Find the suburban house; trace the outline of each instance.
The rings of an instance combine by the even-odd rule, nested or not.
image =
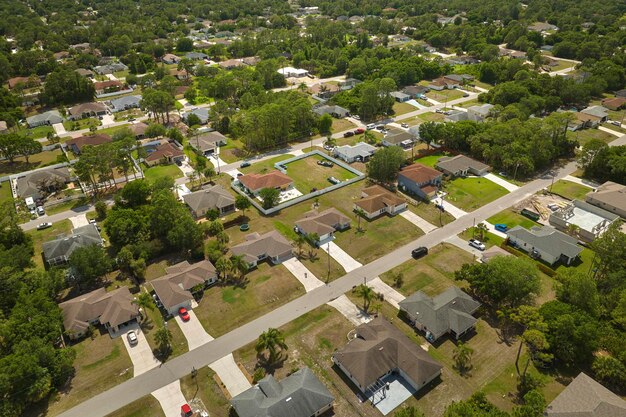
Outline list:
[[[382,144],[387,147],[392,146],[399,146],[405,148],[410,148],[415,141],[415,137],[410,133],[406,131],[394,130],[383,137]]]
[[[601,124],[600,118],[596,116],[579,112],[575,112],[574,115],[574,120],[570,121],[568,125],[568,130],[575,131],[582,129],[589,128],[593,128]]]
[[[368,397],[384,386],[384,378],[394,373],[400,375],[416,392],[441,375],[442,366],[417,344],[411,340],[381,315],[367,323],[359,325],[355,330],[355,337],[342,348],[333,353],[332,358],[333,363]]]
[[[559,261],[566,265],[570,265],[579,255],[582,251],[582,247],[577,245],[577,239],[559,231],[550,226],[534,226],[529,230],[520,226],[516,226],[506,232],[508,238],[508,242],[515,247],[528,253],[531,257],[543,260],[552,266]]]
[[[579,112],[581,113],[590,116],[594,117],[594,120],[599,124],[607,121],[609,117],[607,109],[602,106],[592,106],[584,109]]]
[[[466,176],[471,174],[473,175],[480,176],[485,174],[491,170],[491,167],[485,164],[463,155],[458,155],[451,157],[443,157],[439,159],[435,167],[447,175],[456,177],[457,176]]]
[[[545,417],[611,417],[626,416],[626,401],[584,373],[581,372],[547,407],[544,413]]]
[[[439,171],[430,167],[417,163],[416,163],[401,169],[398,175],[398,188],[404,191],[407,191],[423,199],[429,199],[435,196],[437,191],[441,184],[443,174]]]
[[[475,78],[473,76],[466,74],[450,74],[443,76],[444,80],[450,83],[455,83],[459,85],[463,85],[467,82],[471,81]]]
[[[400,310],[405,313],[412,324],[421,331],[425,332],[428,340],[434,341],[448,333],[456,339],[473,329],[478,320],[472,316],[481,304],[454,285],[435,297],[430,297],[420,290],[416,292],[399,303]]]
[[[615,96],[618,97],[622,97],[626,98],[626,89],[622,89],[615,92]]]
[[[310,235],[314,234],[318,236],[317,243],[322,242],[333,237],[333,233],[336,231],[341,231],[350,227],[350,218],[345,215],[333,207],[318,213],[315,209],[304,214],[304,218],[298,220],[295,224],[295,228],[298,233],[305,235]]]
[[[199,133],[190,138],[188,142],[191,147],[205,156],[212,154],[216,151],[217,147],[226,145],[227,141],[226,137],[220,133],[216,131],[209,131],[207,132]]]
[[[528,26],[528,30],[529,30],[542,33],[542,32],[553,31],[558,31],[559,29],[557,26],[550,24],[546,22],[537,22],[533,24]]]
[[[440,77],[433,80],[428,86],[429,89],[439,91],[446,89],[454,89],[460,87],[460,83],[456,81],[444,78],[445,77]]]
[[[224,69],[232,69],[238,67],[247,65],[240,59],[228,59],[230,60],[223,61],[218,63],[219,66]]]
[[[271,374],[266,376],[254,386],[232,398],[230,402],[239,417],[275,417],[279,416],[300,417],[317,417],[333,407],[334,398],[328,390],[307,366],[293,373],[279,382]]]
[[[263,188],[273,188],[281,190],[289,189],[293,184],[293,180],[285,174],[277,170],[273,170],[265,174],[248,174],[238,177],[238,181],[245,189],[249,193],[256,196]]]
[[[379,185],[375,185],[363,189],[361,196],[362,198],[354,203],[354,210],[362,210],[365,215],[368,219],[372,219],[386,213],[390,215],[394,215],[406,209],[407,205],[406,201],[402,198],[391,192]]]
[[[418,85],[414,85],[412,86],[408,86],[406,87],[401,91],[405,94],[409,95],[413,98],[420,98],[429,91],[429,88],[424,86]]]
[[[204,217],[209,210],[216,209],[220,215],[224,215],[235,210],[235,199],[225,188],[220,185],[215,185],[184,195],[182,198],[196,219]]]
[[[78,155],[81,153],[83,147],[88,145],[92,146],[96,146],[111,142],[112,142],[112,137],[106,134],[95,134],[87,136],[82,136],[65,141],[65,146],[75,154]]]
[[[180,62],[181,58],[176,55],[170,53],[166,53],[161,59],[164,64],[168,64],[169,65],[173,64],[177,64]]]
[[[624,97],[616,97],[614,98],[607,98],[603,99],[601,103],[603,107],[604,107],[610,110],[616,111],[626,107],[626,98]]]
[[[527,56],[526,52],[520,51],[513,51],[508,55],[512,58],[515,59],[519,59],[526,60]]]
[[[178,80],[180,81],[184,81],[190,79],[190,75],[185,69],[181,69],[173,68],[174,69],[170,69],[169,74],[170,75],[174,77]]]
[[[183,114],[182,116],[185,121],[188,121],[188,117],[193,114],[193,115],[197,116],[200,121],[200,123],[204,125],[208,122],[209,118],[209,109],[207,108],[197,108]]]
[[[187,59],[194,60],[208,60],[209,58],[209,56],[207,54],[199,52],[190,52],[185,55],[185,56]]]
[[[51,110],[49,111],[26,118],[26,124],[31,128],[46,125],[52,126],[51,125],[63,122],[63,118],[60,113],[56,110]]]
[[[323,83],[315,84],[308,89],[309,93],[323,99],[328,99],[341,91],[341,87],[337,84]]]
[[[41,85],[41,81],[38,77],[35,76],[31,77],[16,77],[8,79],[7,82],[9,89],[12,90],[19,86],[29,88],[39,86]]]
[[[574,199],[571,203],[551,213],[549,217],[549,224],[557,229],[573,235],[584,241],[591,242],[605,232],[609,226],[620,218],[620,216],[586,202]]]
[[[456,122],[469,119],[468,113],[466,110],[456,109],[452,109],[450,110],[445,112],[444,122]]]
[[[290,67],[284,67],[279,69],[278,68],[277,72],[282,75],[286,78],[299,78],[303,77],[308,76],[309,72],[308,70]]]
[[[43,243],[42,247],[45,261],[49,266],[64,264],[68,262],[71,255],[76,249],[93,245],[103,245],[103,241],[96,226],[93,223],[73,229],[69,236],[62,236],[54,240]]]
[[[100,95],[117,92],[124,88],[124,84],[117,80],[108,80],[94,83],[96,95]]]
[[[587,194],[585,198],[586,202],[620,216],[624,219],[626,219],[626,186],[615,182],[607,181],[596,189],[596,190]]]
[[[72,175],[67,167],[60,167],[58,168],[51,168],[32,171],[25,175],[18,178],[16,182],[16,192],[19,197],[25,199],[29,197],[36,201],[42,201],[47,194],[65,188],[66,184],[70,183],[73,179]]]
[[[390,96],[394,98],[396,102],[398,102],[402,103],[408,101],[412,99],[411,95],[405,93],[400,91],[395,91],[390,93]]]
[[[354,145],[347,145],[335,147],[333,150],[334,157],[341,159],[348,163],[352,163],[356,161],[360,162],[364,162],[368,161],[371,156],[376,152],[377,148],[371,145],[364,142],[360,142]]]
[[[474,121],[481,122],[485,120],[489,115],[491,110],[494,106],[488,103],[483,104],[469,107],[467,110],[468,119]]]
[[[358,84],[362,82],[363,81],[353,78],[347,78],[341,82],[341,79],[338,83],[342,90],[349,90],[353,88]]]
[[[156,294],[164,309],[171,315],[175,315],[180,307],[191,309],[194,298],[192,292],[196,289],[203,289],[217,281],[217,274],[215,268],[211,262],[206,259],[191,265],[187,260],[166,268],[166,275],[162,277],[152,280],[151,284]]]
[[[93,102],[89,103],[85,103],[69,108],[69,120],[76,120],[89,117],[105,115],[107,112],[107,108],[103,103],[97,102]]]
[[[129,68],[122,63],[118,62],[112,62],[107,64],[94,67],[94,70],[97,74],[102,75],[112,74],[116,72],[120,72],[127,71]]]
[[[157,146],[144,160],[144,161],[148,166],[152,166],[160,164],[169,164],[174,163],[185,160],[185,155],[181,147],[176,146],[173,142],[166,142]]]
[[[290,243],[278,231],[271,231],[262,235],[255,233],[247,235],[244,242],[231,248],[231,251],[234,255],[241,256],[247,261],[250,267],[256,267],[259,261],[267,259],[274,264],[279,264],[293,256],[293,249]]]
[[[481,253],[481,262],[483,263],[487,263],[492,259],[498,256],[513,256],[511,253],[505,250],[498,246],[494,245]]]
[[[349,116],[349,110],[339,106],[335,105],[320,105],[313,108],[313,112],[321,116],[325,114],[329,114],[333,117],[338,118],[343,118]]]
[[[136,139],[142,139],[145,137],[145,133],[148,127],[148,125],[142,122],[137,122],[128,126],[128,127],[131,131],[132,132]]]
[[[130,96],[125,96],[110,100],[110,107],[112,112],[118,112],[140,107],[142,97],[139,95],[128,95]]]
[[[127,286],[123,286],[108,293],[103,287],[59,304],[62,311],[64,328],[66,333],[71,340],[76,340],[86,335],[90,326],[104,325],[111,335],[136,320],[140,315],[139,309]]]
[[[242,62],[247,65],[249,66],[253,66],[257,64],[261,61],[261,58],[257,56],[249,56],[251,57],[246,57],[242,58]]]

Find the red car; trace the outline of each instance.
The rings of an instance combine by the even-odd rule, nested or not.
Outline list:
[[[189,417],[193,415],[193,412],[188,404],[185,404],[181,406],[181,416],[184,417]]]
[[[357,134],[363,134],[365,131],[365,129],[361,128],[359,128],[355,130],[354,133]]]
[[[186,308],[182,307],[180,308],[179,308],[178,312],[181,318],[184,322],[186,322],[190,320],[190,316]]]

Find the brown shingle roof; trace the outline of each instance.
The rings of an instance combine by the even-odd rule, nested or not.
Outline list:
[[[402,169],[398,175],[406,178],[419,184],[427,183],[436,179],[442,176],[442,173],[439,171],[424,165],[416,163]]]
[[[190,265],[187,261],[181,262],[166,269],[166,276],[151,281],[151,284],[164,307],[167,309],[194,298],[189,290],[198,285],[200,285],[211,279],[216,277],[216,271],[212,263],[208,260],[204,260]]]
[[[277,170],[275,170],[265,174],[249,174],[239,177],[239,182],[250,190],[254,191],[266,188],[276,188],[290,185],[293,181],[290,177]]]
[[[89,113],[93,112],[96,113],[105,112],[106,108],[104,104],[95,102],[90,103],[86,103],[80,104],[69,109],[69,113],[72,115],[81,115],[85,113]]]
[[[164,158],[168,158],[168,159],[180,157],[184,156],[184,152],[180,149],[169,142],[160,145],[149,155],[145,159],[150,162],[154,161],[158,161]]]
[[[253,233],[246,236],[246,241],[231,248],[232,253],[235,255],[243,255],[247,262],[254,262],[259,260],[259,256],[265,255],[271,257],[282,257],[291,253],[293,249],[289,243],[281,234],[276,231],[271,231],[260,236],[258,233]]]
[[[111,136],[104,134],[97,134],[93,135],[87,136],[82,136],[66,141],[67,146],[74,145],[80,152],[84,146],[88,145],[95,146],[111,142],[112,140]]]
[[[296,226],[305,233],[310,234],[314,233],[320,236],[330,233],[350,223],[350,219],[335,208],[330,208],[320,213],[316,211],[311,211],[306,213],[304,218],[296,222]]]
[[[597,201],[626,212],[626,186],[612,181],[607,181],[597,188],[595,192],[591,192],[586,195],[586,201],[589,202]]]
[[[356,205],[368,213],[372,213],[378,211],[387,206],[397,206],[405,203],[405,200],[379,185],[376,185],[362,189],[362,193],[367,196],[355,202]]]
[[[333,354],[333,359],[342,365],[363,388],[367,388],[391,370],[401,370],[411,379],[413,383],[419,386],[431,380],[441,372],[442,366],[420,347],[389,322],[381,315],[368,323],[360,325],[356,329],[357,337],[349,342],[345,347]]]

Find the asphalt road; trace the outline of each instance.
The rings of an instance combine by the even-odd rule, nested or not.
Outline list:
[[[373,278],[410,259],[411,250],[419,246],[432,247],[496,213],[521,201],[542,189],[549,187],[551,183],[570,174],[575,171],[576,166],[573,162],[555,171],[555,176],[548,175],[532,182],[507,195],[415,240],[372,262],[354,270],[328,285],[317,288],[297,299],[214,340],[169,361],[159,367],[133,378],[97,395],[60,415],[64,417],[81,417],[87,415],[94,417],[105,416],[146,395],[190,373],[193,368],[197,369],[213,362],[255,340],[262,332],[271,327],[277,328],[345,293],[353,287]]]

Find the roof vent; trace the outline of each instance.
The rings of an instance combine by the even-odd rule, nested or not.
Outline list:
[[[293,397],[288,397],[285,401],[285,402],[289,402],[292,398]]]
[[[381,351],[385,348],[381,346],[379,349],[379,351]]]

